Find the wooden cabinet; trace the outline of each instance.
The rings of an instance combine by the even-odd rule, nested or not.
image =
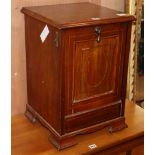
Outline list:
[[[119,16],[117,11],[112,10],[89,3],[78,3],[76,4],[71,4],[47,6],[27,7],[23,8],[22,11],[25,15],[26,56],[27,60],[27,79],[28,101],[26,113],[27,117],[34,121],[37,119],[51,131],[49,139],[59,150],[73,145],[77,143],[74,138],[77,134],[89,133],[108,126],[110,132],[116,131],[128,127],[125,123],[124,113],[126,89],[127,73],[128,60],[130,40],[131,30],[131,24],[135,17],[128,15]],[[41,41],[41,36],[45,38]]]

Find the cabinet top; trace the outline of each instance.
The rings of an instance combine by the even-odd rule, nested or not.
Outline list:
[[[57,28],[61,29],[75,27],[87,26],[91,25],[104,24],[120,22],[126,22],[135,20],[134,16],[129,15],[115,10],[109,9],[105,7],[97,5],[90,3],[72,3],[70,4],[59,4],[55,5],[37,6],[27,7],[23,7],[21,11],[25,14],[51,25]]]

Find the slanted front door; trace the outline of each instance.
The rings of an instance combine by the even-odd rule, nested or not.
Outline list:
[[[100,41],[97,41],[98,34],[95,31],[95,27],[81,29],[74,31],[70,34],[70,59],[69,63],[70,81],[68,81],[69,87],[70,96],[69,101],[71,113],[76,113],[80,112],[89,111],[102,107],[111,105],[117,103],[121,108],[121,93],[123,69],[124,58],[126,35],[125,30],[125,26],[113,24],[114,25],[106,25],[100,26],[101,32],[100,36]]]

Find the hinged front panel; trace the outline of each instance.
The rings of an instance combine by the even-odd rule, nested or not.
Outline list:
[[[65,53],[68,58],[66,62],[68,69],[68,75],[66,79],[68,80],[68,91],[66,91],[68,99],[67,114],[72,114],[74,113],[88,111],[103,107],[104,106],[108,106],[114,104],[121,104],[121,92],[123,73],[123,67],[125,51],[126,31],[126,25],[114,24],[109,25],[85,28],[69,32],[70,48]]]

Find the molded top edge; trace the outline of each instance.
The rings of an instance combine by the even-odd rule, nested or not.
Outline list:
[[[63,4],[51,5],[41,6],[23,7],[21,11],[22,12],[27,15],[37,19],[53,26],[59,29],[88,26],[92,25],[103,24],[113,23],[122,22],[127,22],[135,20],[135,17],[131,15],[122,13],[122,12],[110,9],[105,7],[90,3],[70,3],[68,4]]]

